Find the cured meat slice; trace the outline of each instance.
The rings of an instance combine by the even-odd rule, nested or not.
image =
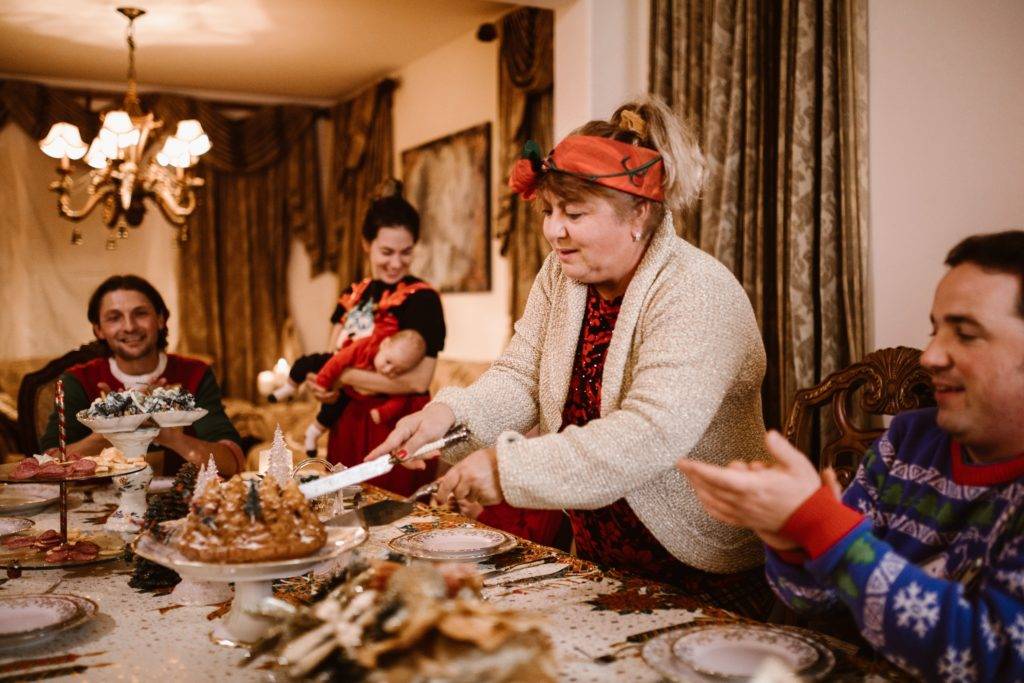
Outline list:
[[[82,476],[94,474],[98,466],[95,461],[88,459],[81,459],[72,462],[67,465],[69,476]]]
[[[39,471],[40,467],[38,461],[34,458],[26,458],[17,464],[11,474],[12,478],[17,479],[28,479],[33,477]]]

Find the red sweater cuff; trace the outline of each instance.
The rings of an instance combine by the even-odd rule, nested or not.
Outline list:
[[[795,565],[802,565],[808,558],[807,554],[801,550],[790,550],[778,549],[771,546],[768,546],[784,563]]]
[[[823,485],[797,508],[782,528],[781,533],[801,545],[807,552],[811,559],[815,559],[826,552],[862,521],[863,515],[841,503],[827,486]]]

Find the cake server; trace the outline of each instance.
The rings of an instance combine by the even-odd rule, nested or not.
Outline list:
[[[419,488],[411,495],[403,499],[386,499],[372,503],[357,509],[367,526],[380,526],[385,525],[408,515],[414,510],[418,499],[431,495],[437,491],[438,482],[434,481]]]
[[[405,460],[400,460],[389,454],[316,480],[302,484],[298,487],[307,499],[317,498],[337,491],[347,486],[358,484],[390,472],[397,464],[420,459],[430,453],[465,439],[469,436],[469,430],[461,426],[457,426],[440,439],[426,444],[420,448]]]

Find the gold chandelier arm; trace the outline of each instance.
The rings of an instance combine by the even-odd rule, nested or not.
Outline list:
[[[181,203],[165,188],[157,188],[152,193],[159,208],[168,221],[177,226],[183,226],[190,214],[194,211],[196,204],[195,192],[189,187],[184,193],[185,202]]]
[[[58,210],[60,215],[74,222],[80,221],[89,215],[94,209],[106,196],[115,192],[117,188],[112,184],[105,184],[97,188],[91,193],[83,206],[79,209],[74,209],[71,204],[68,183],[61,181],[54,181],[49,188],[58,193]]]

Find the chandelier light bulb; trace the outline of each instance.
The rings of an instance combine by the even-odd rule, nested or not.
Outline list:
[[[189,145],[175,136],[167,137],[161,150],[157,155],[157,162],[164,166],[172,166],[176,168],[186,168],[190,166],[192,162],[189,153]]]
[[[211,149],[211,143],[198,120],[191,119],[189,120],[183,120],[178,123],[174,137],[187,143],[189,155],[197,158]]]
[[[115,134],[129,134],[134,127],[127,112],[122,110],[113,110],[106,114],[103,121],[103,128]]]
[[[72,159],[80,159],[85,155],[88,148],[82,140],[77,126],[63,122],[53,124],[45,139],[40,142],[40,149],[48,156],[58,159],[65,157]]]
[[[178,122],[174,138],[175,137],[186,142],[190,142],[205,134],[199,121],[194,119],[188,120],[183,120]]]
[[[108,156],[104,153],[103,144],[101,138],[97,136],[90,145],[88,151],[85,156],[86,163],[93,168],[98,169],[104,169],[108,161]]]
[[[139,142],[140,136],[140,131],[132,122],[130,117],[126,111],[120,110],[115,110],[107,113],[104,118],[103,129],[114,135],[115,144],[118,149],[125,149],[134,146]]]

